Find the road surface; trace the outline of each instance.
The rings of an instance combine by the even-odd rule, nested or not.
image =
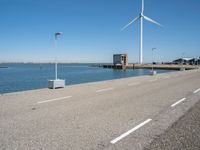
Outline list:
[[[161,74],[154,76],[146,76],[106,81],[77,85],[67,87],[63,89],[52,90],[48,89],[44,89],[0,95],[0,149],[13,150],[13,149],[26,150],[33,150],[37,149],[46,150],[67,150],[130,150],[134,149],[139,150],[145,148],[157,137],[165,132],[168,128],[188,111],[192,107],[200,100],[200,70],[189,70],[191,71],[175,72]]]
[[[200,101],[193,107],[182,117],[170,127],[162,134],[155,138],[151,144],[144,150],[199,150],[200,148],[200,105]]]

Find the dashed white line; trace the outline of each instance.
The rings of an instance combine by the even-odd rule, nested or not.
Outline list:
[[[195,94],[199,92],[200,90],[200,88],[196,90],[193,92]]]
[[[135,86],[141,84],[138,82],[136,83],[131,83],[127,85],[129,86]]]
[[[159,79],[152,79],[154,80],[149,80],[150,82],[154,82],[158,80]]]
[[[88,85],[92,85],[105,83],[108,81],[97,81],[98,82],[85,83]]]
[[[50,102],[62,100],[71,98],[73,96],[66,96],[68,97],[64,97],[52,99],[48,100],[42,101],[37,102],[37,104],[40,104]]]
[[[121,135],[115,139],[110,142],[112,144],[114,144],[121,140],[130,134],[143,126],[153,120],[151,119],[147,119],[147,120],[133,128],[125,133]]]
[[[182,98],[182,99],[171,105],[171,107],[173,107],[186,100],[186,98]]]
[[[171,77],[164,77],[161,79],[169,79]]]
[[[105,88],[107,89],[102,89],[95,91],[98,93],[108,91],[114,90],[114,88]]]
[[[177,75],[174,75],[174,77],[179,77],[178,73]]]

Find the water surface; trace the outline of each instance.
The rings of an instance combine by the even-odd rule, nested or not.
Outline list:
[[[45,88],[47,87],[47,81],[55,78],[54,71],[54,64],[5,64],[2,66],[6,66],[9,68],[0,68],[0,93],[4,93],[20,91],[36,89]],[[59,64],[58,67],[58,78],[67,80],[66,81],[66,85],[71,85],[83,83],[99,81],[106,80],[123,78],[130,77],[145,75],[149,74],[150,69],[145,69],[127,70],[125,71],[121,70],[105,69],[97,67],[92,67],[92,65],[90,64]],[[172,72],[170,70],[157,70],[158,73]]]

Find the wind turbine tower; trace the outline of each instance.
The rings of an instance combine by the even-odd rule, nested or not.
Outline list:
[[[162,25],[150,18],[144,15],[144,0],[142,0],[141,13],[138,15],[140,16],[138,16],[125,26],[121,29],[123,30],[125,29],[135,22],[140,19],[140,44],[139,59],[139,64],[143,64],[143,20],[146,20],[152,23],[162,27]]]

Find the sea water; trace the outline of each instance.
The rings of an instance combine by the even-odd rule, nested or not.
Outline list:
[[[0,88],[0,93],[7,93],[34,89],[47,88],[47,81],[53,79],[55,79],[55,75],[54,64],[0,64],[0,67],[2,66],[6,66],[8,68],[0,68]],[[149,74],[150,69],[134,69],[136,70],[129,69],[124,71],[124,70],[105,69],[100,67],[95,67],[91,64],[59,64],[58,67],[58,78],[61,79],[65,79],[66,81],[66,85],[71,85],[91,82],[107,80],[123,78],[138,76],[146,75]],[[157,70],[157,74],[158,73],[172,72],[170,70]]]

